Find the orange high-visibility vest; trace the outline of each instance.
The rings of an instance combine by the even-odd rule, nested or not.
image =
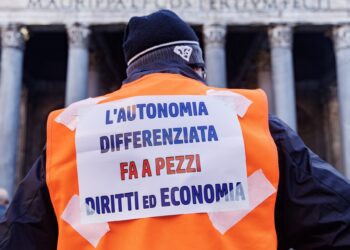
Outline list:
[[[227,231],[223,234],[213,227],[207,213],[189,214],[111,222],[107,223],[111,229],[101,239],[96,248],[92,245],[68,223],[61,217],[71,198],[75,195],[79,195],[76,160],[75,133],[62,124],[56,122],[55,119],[63,110],[51,112],[48,120],[47,131],[47,150],[46,179],[51,199],[57,219],[59,231],[57,249],[61,250],[116,249],[153,249],[202,249],[233,249],[242,250],[277,249],[277,240],[274,221],[274,212],[276,193],[272,194]],[[246,155],[247,176],[261,169],[270,183],[277,189],[279,176],[277,150],[269,131],[267,99],[262,90],[238,90],[218,89],[207,86],[195,80],[175,74],[154,73],[143,77],[124,86],[118,91],[108,94],[101,104],[129,97],[155,95],[206,95],[207,90],[211,89],[232,91],[250,99],[252,103],[244,117],[239,119],[243,135]]]

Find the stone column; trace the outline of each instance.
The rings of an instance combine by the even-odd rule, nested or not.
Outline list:
[[[342,157],[342,148],[339,118],[339,100],[337,91],[337,87],[333,83],[329,83],[327,89],[327,94],[325,106],[326,116],[324,116],[324,134],[326,146],[326,159],[330,163],[341,172],[345,174],[345,169],[343,168]]]
[[[296,108],[294,78],[294,71],[292,53],[293,35],[293,31],[290,26],[280,25],[269,29],[269,34],[271,54],[273,88],[273,92],[275,109],[275,114],[285,122],[293,129],[296,131],[297,127]]]
[[[337,71],[338,91],[339,105],[340,117],[340,121],[342,144],[342,155],[345,173],[345,175],[350,179],[350,25],[345,25],[334,28],[333,32],[335,53],[336,59]]]
[[[16,155],[18,136],[18,131],[20,112],[20,105],[22,80],[23,55],[25,44],[25,36],[23,32],[21,32],[21,27],[17,25],[12,24],[2,28],[2,44],[1,67],[0,103],[0,183],[0,187],[5,187],[12,196],[15,187],[16,171]]]
[[[269,108],[269,112],[271,113],[275,113],[273,93],[272,75],[271,72],[271,61],[270,54],[269,52],[265,50],[261,50],[258,54],[257,59],[257,79],[259,88],[263,89],[265,92],[268,98]]]
[[[89,52],[88,48],[90,31],[88,27],[81,24],[75,24],[67,27],[69,43],[69,50],[68,67],[66,89],[65,102],[66,106],[74,102],[78,101],[87,97],[88,91],[88,80],[89,58]]]
[[[90,53],[89,65],[88,82],[88,96],[91,97],[95,97],[99,96],[101,91],[100,89],[99,74],[97,66],[97,57],[96,52],[92,52],[94,53]]]
[[[206,62],[207,72],[207,82],[210,86],[221,87],[227,87],[226,64],[226,54],[225,50],[226,34],[226,26],[222,25],[213,24],[211,25],[204,25],[203,31],[204,35],[205,58]]]

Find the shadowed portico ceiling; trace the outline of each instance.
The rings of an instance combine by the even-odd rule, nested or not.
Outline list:
[[[156,10],[165,8],[174,10],[188,22],[192,24],[218,23],[232,25],[252,25],[280,23],[301,24],[341,24],[350,22],[350,0],[0,0],[0,24],[4,24],[12,22],[43,25],[54,24],[69,24],[75,22],[81,22],[87,24],[126,23],[132,15],[144,15]]]

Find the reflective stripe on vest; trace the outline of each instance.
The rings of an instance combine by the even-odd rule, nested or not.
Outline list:
[[[274,220],[274,209],[279,176],[278,167],[277,150],[269,131],[268,124],[268,111],[266,97],[262,90],[237,90],[219,89],[206,86],[199,82],[176,74],[162,74],[158,73],[145,76],[100,99],[101,104],[134,96],[163,95],[206,95],[208,90],[232,91],[250,99],[252,103],[244,117],[239,119],[244,139],[251,210],[216,213],[209,214],[204,213],[148,218],[117,222],[102,223],[88,226],[80,224],[78,200],[79,194],[76,161],[75,132],[55,120],[64,110],[55,111],[50,114],[47,127],[47,153],[46,176],[48,188],[59,226],[58,250],[75,249],[83,250],[92,249],[208,249],[277,249],[277,241]]]

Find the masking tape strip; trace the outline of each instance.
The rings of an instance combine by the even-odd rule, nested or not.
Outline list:
[[[219,90],[209,89],[206,94],[209,96],[212,96],[222,101],[236,112],[238,116],[243,117],[246,113],[249,107],[252,103],[252,101],[244,96],[230,91],[224,90]]]
[[[248,177],[248,186],[250,209],[246,210],[240,210],[225,212],[218,212],[208,213],[210,219],[214,227],[222,234],[224,234],[246,216],[263,202],[269,197],[276,192],[276,189],[270,182],[263,173],[262,169],[255,171],[252,175]]]
[[[101,239],[106,233],[110,231],[108,223],[81,224],[80,219],[80,200],[78,195],[74,195],[70,200],[60,218],[66,222],[77,232],[93,246],[96,248],[98,244]]]
[[[78,121],[78,113],[79,109],[83,107],[87,107],[95,105],[101,101],[107,98],[108,97],[99,97],[95,98],[90,98],[80,101],[74,103],[68,106],[60,115],[56,117],[55,122],[60,123],[64,125],[72,131],[74,131],[76,128]]]

